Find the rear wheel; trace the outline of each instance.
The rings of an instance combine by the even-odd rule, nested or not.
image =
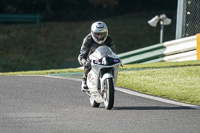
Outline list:
[[[104,102],[105,108],[109,110],[113,108],[114,102],[114,87],[112,78],[108,78],[107,80],[106,78],[104,85],[105,83],[104,88],[105,86],[104,91],[103,98],[104,96]]]
[[[93,99],[90,97],[90,103],[92,107],[99,107],[100,105],[100,103],[98,103]]]

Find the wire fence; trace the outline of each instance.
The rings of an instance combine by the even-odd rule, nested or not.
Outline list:
[[[200,33],[200,0],[186,0],[186,11],[185,26],[185,37],[191,36],[193,35],[197,35],[195,34]]]

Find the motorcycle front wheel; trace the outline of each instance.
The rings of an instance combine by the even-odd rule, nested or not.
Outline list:
[[[104,85],[105,89],[104,87],[104,92],[103,96],[105,100],[104,99],[104,104],[105,108],[109,110],[113,108],[114,102],[114,90],[113,79],[111,78],[107,78],[109,79],[106,79],[104,84],[106,85]]]

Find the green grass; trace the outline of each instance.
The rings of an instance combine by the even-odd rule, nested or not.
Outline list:
[[[37,70],[60,69],[70,68],[75,67],[79,67],[79,64],[77,60],[78,54],[79,54],[83,39],[90,31],[91,24],[97,20],[92,21],[62,22],[42,22],[40,26],[36,26],[35,24],[0,24],[0,64],[0,72],[21,71]],[[102,19],[98,19],[104,21],[107,25],[109,29],[109,33],[112,37],[115,44],[116,44],[117,54],[140,48],[141,48],[159,43],[159,37],[160,27],[158,26],[155,28],[150,26],[147,22],[154,16],[160,12],[152,13],[154,12],[144,12],[142,13],[130,13],[122,15]],[[172,21],[171,25],[165,27],[164,41],[167,41],[175,39],[175,21]],[[167,13],[166,12],[167,16],[171,15],[170,19],[177,15],[173,12]]]
[[[189,61],[185,62],[162,62],[146,64],[136,64],[126,65],[119,71],[118,77],[117,86],[131,89],[140,92],[157,96],[171,99],[187,103],[193,104],[200,105],[200,61]],[[0,75],[43,75],[52,74],[63,73],[82,72],[84,70],[78,69],[74,69],[69,69],[48,70],[40,71],[32,71],[16,72],[4,73],[0,73]]]
[[[124,65],[124,67],[120,68],[125,70],[128,69],[134,69],[132,70],[136,69],[135,70],[139,69],[152,68],[160,68],[173,67],[177,67],[192,66],[200,66],[200,61],[196,60],[198,61],[191,61],[175,62],[159,62],[155,63],[141,64],[134,64],[134,65],[132,64]]]
[[[189,67],[168,68],[154,69],[149,70],[133,71],[125,71],[119,72],[118,80],[117,82],[117,86],[132,89],[140,92],[154,95],[167,98],[176,100],[188,103],[196,104],[200,105],[200,66],[191,66]]]
[[[200,61],[187,61],[183,62],[162,62],[145,64],[125,65],[119,73],[118,77],[117,86],[127,88],[141,92],[171,99],[187,103],[195,104],[200,105]]]
[[[27,71],[13,72],[8,72],[0,73],[1,76],[17,75],[46,75],[50,74],[65,73],[80,72],[84,71],[83,70],[74,68],[69,68],[71,69],[54,69],[48,70],[34,71]]]

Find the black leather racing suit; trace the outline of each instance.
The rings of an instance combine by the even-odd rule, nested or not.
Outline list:
[[[90,55],[100,46],[105,45],[111,48],[113,52],[116,52],[115,44],[112,42],[112,38],[108,35],[107,38],[103,44],[99,44],[94,41],[92,37],[91,33],[87,35],[84,39],[81,47],[79,57],[78,55],[78,60],[81,66],[85,66],[84,65],[88,60],[89,59],[89,55]]]

